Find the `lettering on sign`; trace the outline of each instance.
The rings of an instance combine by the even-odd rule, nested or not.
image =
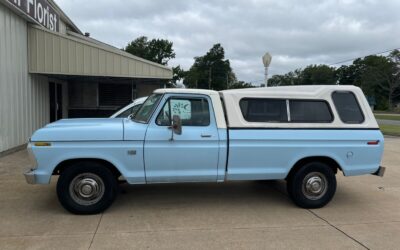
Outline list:
[[[59,16],[52,6],[45,0],[8,0],[9,4],[10,3],[21,11],[26,15],[32,18],[45,27],[53,31],[59,32]]]

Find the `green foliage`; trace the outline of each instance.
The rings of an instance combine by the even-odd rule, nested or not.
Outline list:
[[[181,80],[186,77],[187,72],[180,67],[180,65],[179,65],[175,67],[172,67],[173,72],[173,76],[172,81],[175,83]]]
[[[156,39],[148,40],[148,38],[144,36],[141,36],[128,44],[124,49],[127,52],[139,57],[158,63],[166,66],[169,60],[175,58],[176,55],[172,47],[173,43],[165,39]]]
[[[337,80],[336,72],[335,68],[324,65],[310,65],[303,69],[298,69],[292,72],[282,75],[275,75],[271,77],[268,81],[268,86],[275,86],[298,85],[327,85],[336,84]]]
[[[236,82],[236,77],[232,70],[229,60],[225,59],[225,55],[223,47],[219,44],[215,44],[204,56],[194,57],[195,61],[187,73],[185,74],[184,83],[187,87],[192,88],[212,89],[217,90],[227,89],[231,83]]]
[[[328,65],[310,65],[303,69],[301,73],[300,74],[300,85],[331,85],[336,84],[337,79],[336,75],[335,68],[327,66]]]
[[[229,85],[229,89],[234,89],[249,88],[253,88],[254,86],[250,83],[249,83],[242,81],[238,81]]]
[[[377,114],[375,113],[374,115],[376,119],[389,120],[400,121],[400,115],[383,114]]]
[[[332,84],[347,85],[355,85],[360,87],[368,97],[376,100],[376,107],[380,109],[393,109],[393,103],[400,102],[400,51],[395,50],[386,56],[372,55],[354,60],[352,64],[348,65],[344,65],[336,69],[327,65],[310,65],[303,69],[298,69],[283,75],[273,75],[268,81],[268,86],[299,85],[314,85],[323,84],[328,85]]]
[[[388,135],[400,136],[400,126],[396,125],[386,125],[383,124],[379,125],[379,126],[383,134]]]
[[[295,71],[287,73],[283,75],[275,75],[268,79],[268,86],[281,86],[300,85],[301,83],[301,73],[302,73],[301,69],[300,69],[295,70]]]
[[[173,72],[173,77],[168,86],[172,86],[181,80],[188,88],[198,88],[220,90],[230,88],[244,88],[253,87],[250,83],[238,82],[230,64],[229,60],[225,59],[225,55],[224,48],[219,44],[215,44],[205,55],[194,58],[195,62],[187,72],[179,65],[172,68]],[[146,36],[141,36],[128,44],[123,50],[134,55],[166,66],[169,60],[175,58],[175,53],[173,49],[173,43],[167,40],[161,39],[156,39],[148,40]]]

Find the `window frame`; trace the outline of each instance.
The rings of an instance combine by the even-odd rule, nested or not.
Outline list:
[[[164,94],[156,93],[152,93],[149,97],[154,94],[156,94],[160,95],[160,97],[154,107],[151,113],[146,121],[139,120],[135,119],[135,117],[132,118],[132,121],[144,124],[146,124],[150,123],[151,120],[154,115],[154,114],[158,108],[160,104],[161,103],[164,96]],[[146,98],[146,101],[142,103],[142,105],[136,113],[141,109],[143,105],[147,100]],[[135,115],[136,117],[136,114]]]
[[[287,102],[288,107],[289,123],[333,123],[335,119],[335,117],[332,111],[331,105],[330,104],[327,100],[323,99],[287,99],[288,103]],[[290,107],[290,102],[293,101],[300,101],[315,102],[319,102],[326,103],[331,119],[330,121],[307,121],[309,122],[301,121],[292,121]]]
[[[210,108],[210,100],[205,96],[169,96],[165,101],[158,113],[155,117],[154,122],[157,126],[162,127],[167,127],[171,126],[171,124],[167,125],[162,125],[157,123],[158,117],[160,116],[161,112],[163,112],[165,105],[170,102],[171,99],[173,99],[180,100],[178,99],[185,100],[191,100],[195,99],[200,100],[205,100],[207,103],[208,108],[209,120],[207,125],[186,125],[182,124],[182,127],[209,127],[211,124],[212,114],[211,110],[213,107],[211,106]],[[169,111],[171,115],[171,106],[169,103]],[[172,123],[172,117],[170,117],[170,123]]]
[[[355,124],[355,125],[359,124],[363,124],[365,121],[365,117],[364,110],[362,109],[358,99],[356,95],[352,91],[348,90],[336,90],[331,93],[331,97],[333,105],[334,105],[335,109],[338,114],[339,118],[340,119],[342,123],[349,124]],[[359,109],[363,119],[362,120],[361,122],[349,122],[343,121],[342,117],[341,117],[337,107],[334,100],[333,95],[336,93],[347,93],[351,94],[354,98],[356,102],[357,106]]]
[[[244,97],[240,99],[238,103],[239,109],[241,113],[243,118],[246,122],[253,123],[288,123],[289,121],[289,114],[287,108],[287,99],[283,98],[273,98],[255,97]],[[240,103],[245,100],[267,100],[275,100],[284,101],[285,103],[286,116],[287,120],[285,121],[269,121],[265,122],[257,121],[248,121],[244,116],[244,114],[241,108]],[[248,107],[247,108],[248,110]]]
[[[265,97],[267,98],[261,97],[243,97],[239,100],[239,104],[238,102],[240,112],[244,120],[249,123],[287,123],[287,124],[291,123],[295,123],[299,124],[303,123],[306,124],[311,123],[309,124],[322,123],[326,124],[329,123],[333,123],[335,119],[335,116],[332,110],[331,104],[325,99],[308,99],[300,98],[302,99],[290,98],[273,98]],[[249,121],[245,118],[242,110],[240,106],[241,101],[247,99],[261,99],[276,100],[280,100],[285,101],[287,120],[288,121],[277,121],[257,122]],[[331,120],[328,122],[322,122],[320,121],[316,122],[312,121],[308,122],[300,121],[301,122],[291,120],[290,103],[290,101],[298,101],[319,102],[323,102],[327,104],[329,112],[331,116]]]

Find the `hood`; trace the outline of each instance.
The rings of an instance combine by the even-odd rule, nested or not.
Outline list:
[[[31,137],[31,141],[94,141],[123,140],[123,119],[116,118],[112,119],[106,118],[85,118],[83,119],[63,119],[53,123],[51,123],[36,131]]]

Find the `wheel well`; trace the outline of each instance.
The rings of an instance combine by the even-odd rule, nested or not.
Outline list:
[[[342,171],[342,170],[339,164],[333,159],[329,157],[323,156],[315,156],[313,157],[308,157],[301,159],[294,164],[286,178],[287,179],[288,179],[299,169],[306,164],[312,162],[320,162],[325,163],[330,167],[331,167],[335,174],[337,173],[338,169]]]
[[[53,171],[52,175],[60,175],[66,168],[79,162],[94,162],[100,164],[105,167],[109,169],[116,177],[119,177],[121,174],[119,170],[111,163],[107,161],[102,159],[84,158],[80,158],[76,159],[72,159],[66,160],[58,164],[54,170]]]

